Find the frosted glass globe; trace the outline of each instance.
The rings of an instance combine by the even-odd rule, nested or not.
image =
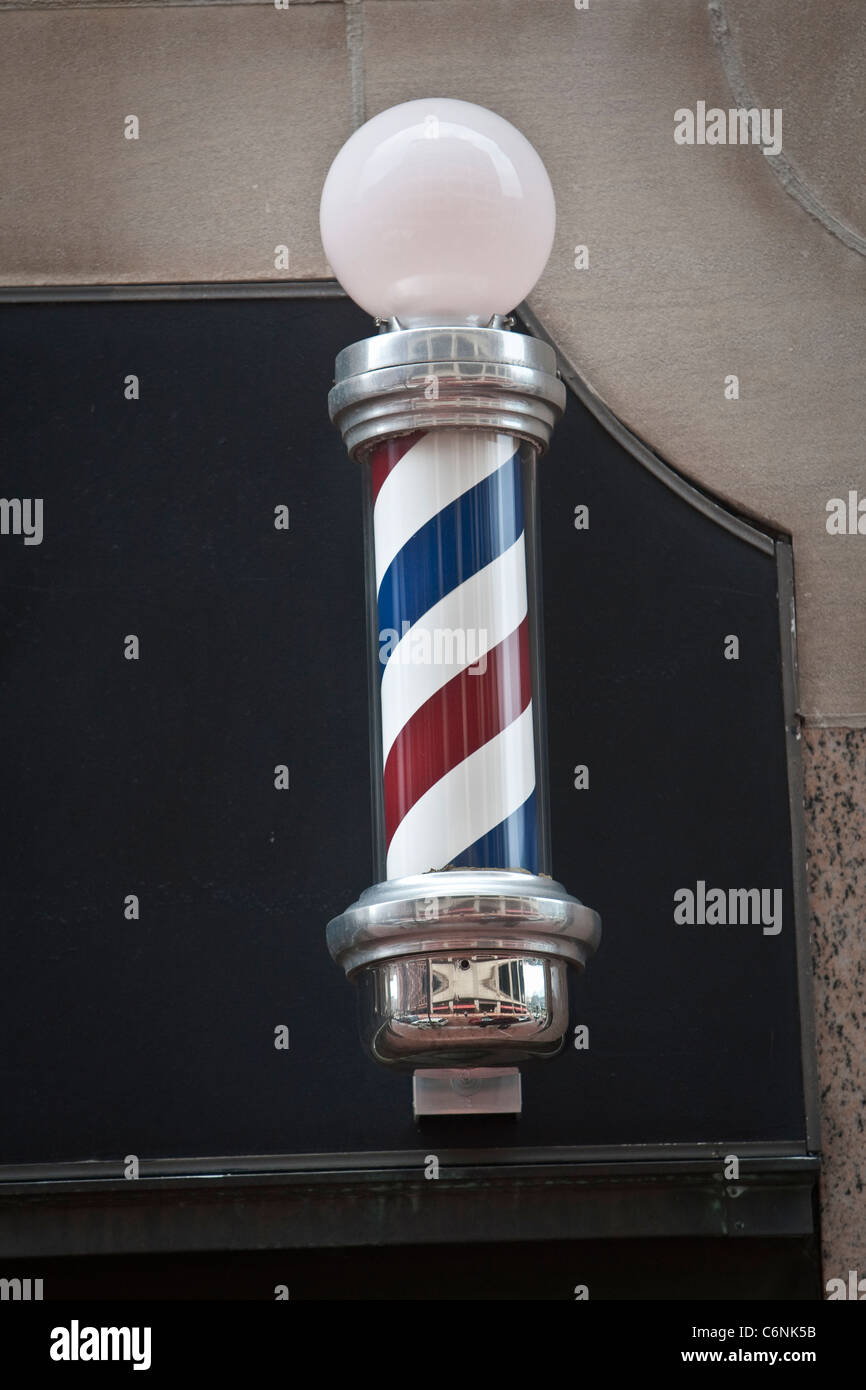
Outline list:
[[[432,98],[409,101],[380,113],[355,132],[337,154],[325,180],[320,207],[321,238],[327,258],[342,287],[364,310],[381,319],[397,317],[402,325],[425,322],[487,323],[494,314],[506,315],[530,292],[544,269],[552,247],[555,228],[555,202],[550,180],[540,157],[520,131],[492,111],[460,100]]]

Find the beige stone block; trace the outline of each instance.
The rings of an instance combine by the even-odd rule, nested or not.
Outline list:
[[[322,2],[276,11],[273,6],[139,7],[0,12],[0,283],[11,284],[165,281],[320,277],[329,274],[318,235],[318,201],[324,171],[351,129],[344,7]],[[124,119],[130,113],[139,117],[140,139],[124,139]],[[275,270],[275,246],[288,246],[289,271]]]
[[[863,125],[863,95],[866,84],[866,18],[861,0],[760,0],[715,0],[721,37],[726,26],[732,50],[722,58],[736,68],[759,107],[779,108],[783,111],[784,155],[797,175],[826,210],[866,238],[866,148]]]

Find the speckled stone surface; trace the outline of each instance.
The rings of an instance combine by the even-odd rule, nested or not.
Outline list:
[[[866,892],[866,730],[812,728],[804,730],[805,811],[823,1149],[822,1218],[824,1279],[846,1276],[851,1268],[866,1276],[866,916],[863,903]]]

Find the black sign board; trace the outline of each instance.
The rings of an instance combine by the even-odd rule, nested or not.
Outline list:
[[[17,1184],[81,1173],[122,1179],[127,1156],[162,1174],[246,1171],[393,1171],[456,1152],[481,1166],[706,1162],[731,1153],[777,1173],[814,1150],[809,1040],[803,1041],[805,958],[790,637],[790,548],[721,511],[636,444],[576,380],[540,475],[552,835],[555,877],[603,916],[602,949],[572,990],[573,1045],[554,1060],[525,1067],[522,1117],[413,1121],[408,1078],[377,1069],[357,1040],[354,991],[328,957],[323,930],[372,880],[360,479],[326,413],[335,353],[372,331],[369,320],[331,287],[71,295],[67,301],[6,303],[0,311],[3,531],[0,535],[0,725],[3,739],[2,842],[1,1176]]]

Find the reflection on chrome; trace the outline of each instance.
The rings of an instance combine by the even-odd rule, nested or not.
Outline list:
[[[564,966],[553,958],[477,953],[442,956],[416,956],[388,961],[361,973],[362,1030],[377,1059],[393,1065],[449,1065],[515,1062],[531,1055],[551,1055],[560,1049],[567,1025],[567,989]]]

